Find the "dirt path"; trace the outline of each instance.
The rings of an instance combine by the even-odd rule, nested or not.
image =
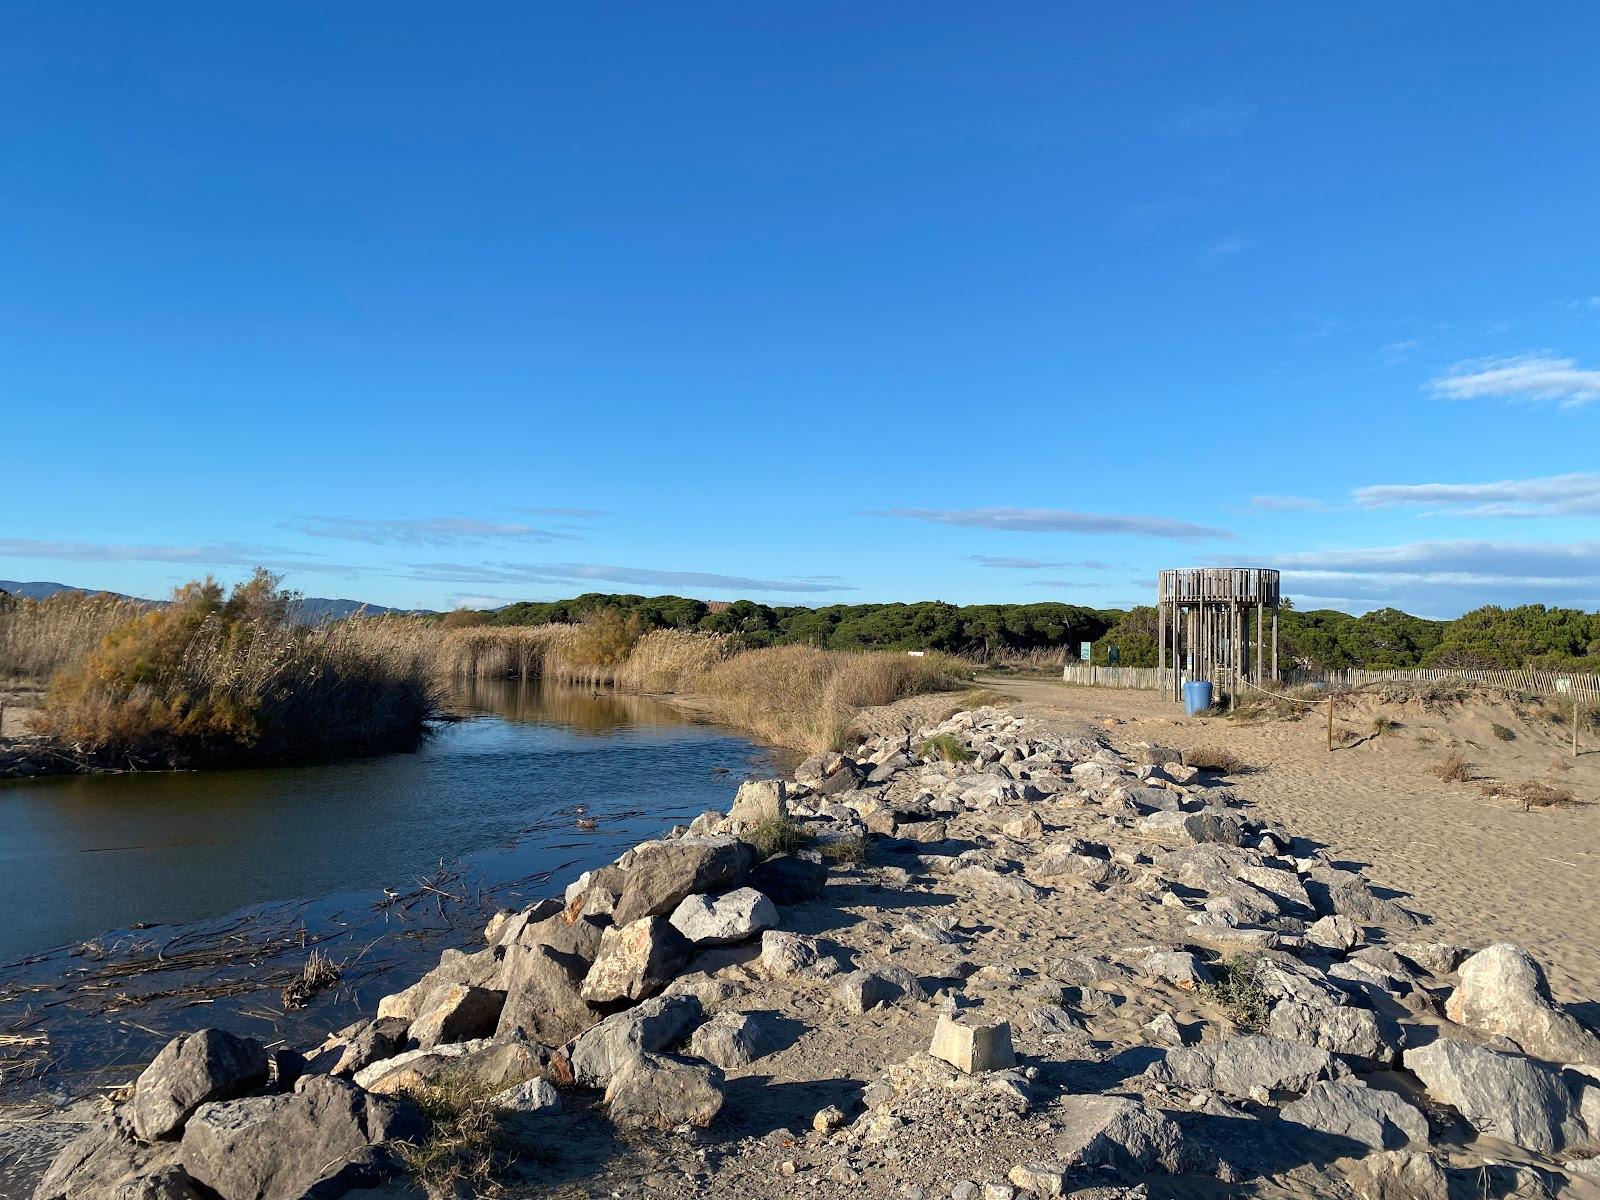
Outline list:
[[[1329,753],[1320,718],[1247,724],[1220,717],[1185,719],[1181,709],[1151,693],[1074,687],[1050,681],[995,678],[980,681],[1021,701],[1020,711],[1071,729],[1094,723],[1120,744],[1147,739],[1183,748],[1224,745],[1256,768],[1236,781],[1238,792],[1298,833],[1325,843],[1343,857],[1370,865],[1365,873],[1373,882],[1409,895],[1408,904],[1436,918],[1436,936],[1477,946],[1497,939],[1519,941],[1546,963],[1557,996],[1570,1002],[1600,995],[1600,805],[1523,812],[1509,800],[1485,798],[1476,784],[1445,783],[1428,772],[1449,749],[1459,748],[1481,777],[1514,783],[1533,778],[1566,784],[1583,800],[1600,800],[1600,748],[1571,759],[1563,731],[1486,701],[1427,711],[1416,705],[1384,705],[1399,725],[1381,736],[1371,736],[1371,707],[1358,723],[1342,719],[1340,727],[1367,740]],[[1493,725],[1513,730],[1514,739],[1501,742]]]

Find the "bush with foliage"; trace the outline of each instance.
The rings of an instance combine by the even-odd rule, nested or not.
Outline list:
[[[56,676],[34,728],[73,745],[90,758],[118,763],[170,767],[301,760],[415,746],[435,708],[431,648],[412,624],[359,618],[307,628],[293,620],[294,594],[280,590],[276,576],[261,570],[227,595],[213,579],[183,585],[168,602],[115,625],[79,663]]]

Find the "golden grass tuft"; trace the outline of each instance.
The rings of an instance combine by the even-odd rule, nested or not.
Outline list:
[[[1249,763],[1233,752],[1223,747],[1197,747],[1183,752],[1183,764],[1208,772],[1225,775],[1240,774],[1249,770]]]
[[[848,749],[853,742],[856,711],[862,708],[885,705],[916,695],[961,687],[968,669],[957,660],[939,654],[916,657],[890,652],[843,652],[800,646],[784,646],[754,650],[726,659],[699,676],[692,688],[709,699],[719,719],[752,732],[769,741],[810,752]]]
[[[1430,768],[1430,772],[1443,781],[1461,783],[1470,782],[1474,777],[1473,766],[1459,750],[1452,750],[1445,758]]]
[[[616,670],[613,682],[619,689],[647,693],[671,693],[692,690],[697,680],[729,656],[731,652],[730,640],[726,635],[694,632],[672,629],[659,629],[643,635],[627,658]]]

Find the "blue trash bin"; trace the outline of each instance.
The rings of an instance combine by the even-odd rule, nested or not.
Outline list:
[[[1183,691],[1187,715],[1194,716],[1211,708],[1213,700],[1213,684],[1205,679],[1186,682],[1183,686]]]

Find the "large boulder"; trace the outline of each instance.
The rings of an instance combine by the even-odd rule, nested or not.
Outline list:
[[[1397,1094],[1368,1087],[1357,1080],[1319,1081],[1301,1098],[1285,1106],[1280,1112],[1281,1119],[1317,1132],[1357,1142],[1373,1150],[1395,1149],[1412,1142],[1426,1145],[1429,1129],[1424,1115]]]
[[[1139,832],[1162,841],[1193,844],[1210,843],[1238,846],[1242,844],[1245,823],[1236,814],[1220,808],[1208,808],[1197,812],[1159,811],[1141,818],[1138,825]]]
[[[1456,1040],[1442,1038],[1429,1045],[1404,1051],[1403,1065],[1422,1080],[1431,1098],[1455,1108],[1475,1129],[1529,1150],[1546,1154],[1583,1147],[1591,1139],[1581,1113],[1583,1084],[1590,1082],[1576,1073],[1564,1073],[1531,1059],[1496,1052]]]
[[[105,1119],[68,1142],[57,1154],[35,1187],[32,1200],[119,1200],[123,1196],[154,1200],[191,1200],[200,1195],[196,1185],[178,1163],[179,1149],[175,1142],[160,1142],[152,1146],[138,1139],[124,1110]]]
[[[351,1076],[376,1062],[393,1057],[404,1049],[410,1026],[409,1020],[401,1018],[389,1017],[368,1021],[343,1047],[333,1067],[328,1073],[336,1075]]]
[[[669,923],[697,947],[736,944],[777,925],[779,917],[777,908],[769,898],[753,888],[742,887],[718,896],[694,895],[685,898],[672,912]]]
[[[777,1046],[777,1037],[769,1022],[759,1014],[738,1013],[729,1011],[718,1014],[694,1031],[689,1044],[689,1054],[725,1070],[746,1066],[772,1052]]]
[[[804,903],[818,899],[823,895],[828,875],[828,867],[819,855],[806,850],[797,853],[778,855],[757,865],[748,876],[749,885],[770,898],[775,904],[786,906]]]
[[[1419,1151],[1404,1150],[1369,1154],[1352,1163],[1348,1175],[1351,1187],[1362,1200],[1448,1200],[1448,1179],[1445,1173],[1431,1157]]]
[[[651,1054],[641,1054],[626,1062],[607,1086],[604,1098],[610,1118],[619,1128],[670,1130],[683,1125],[704,1128],[713,1121],[723,1104],[723,1075],[717,1067]]]
[[[741,784],[728,814],[730,819],[742,826],[756,826],[776,823],[785,819],[788,813],[786,784],[780,779],[750,780]]]
[[[635,850],[621,898],[617,902],[614,918],[617,925],[626,925],[648,916],[666,916],[687,896],[698,893],[716,893],[737,886],[754,863],[755,851],[749,844],[731,837],[688,837],[668,842],[648,843]]]
[[[1284,999],[1273,1006],[1268,1023],[1270,1035],[1284,1041],[1300,1042],[1319,1047],[1341,1057],[1374,1068],[1386,1067],[1393,1062],[1397,1049],[1385,1035],[1376,1014],[1370,1010],[1348,1006],[1331,1006]]]
[[[433,998],[431,1007],[410,1025],[409,1039],[425,1049],[441,1044],[448,1044],[494,1035],[504,1006],[506,994],[501,991],[463,984],[454,984],[447,987]]]
[[[1600,1039],[1554,1003],[1542,968],[1524,949],[1511,943],[1496,943],[1469,957],[1458,968],[1459,984],[1446,1001],[1446,1015],[1458,1024],[1512,1039],[1529,1055],[1560,1063],[1573,1062],[1600,1065]]]
[[[570,1047],[569,1057],[575,1081],[584,1087],[605,1088],[622,1065],[641,1054],[669,1049],[680,1042],[705,1018],[701,1001],[692,994],[657,996],[627,1011],[612,1015],[579,1036]]]
[[[412,1050],[377,1062],[356,1073],[354,1083],[376,1094],[399,1095],[453,1077],[469,1077],[485,1087],[504,1087],[545,1073],[549,1065],[549,1049],[519,1038],[502,1040],[481,1039]]]
[[[1179,1127],[1167,1117],[1136,1100],[1104,1095],[1072,1096],[1060,1101],[1057,1133],[1052,1148],[1052,1157],[1064,1167],[1108,1167],[1137,1174],[1159,1168],[1175,1174],[1185,1168],[1186,1155]]]
[[[433,1009],[450,989],[461,986],[487,988],[498,986],[496,981],[502,965],[504,949],[501,944],[471,954],[452,948],[444,950],[436,967],[425,974],[414,984],[400,992],[383,997],[379,1002],[376,1016],[381,1019],[390,1018],[414,1021]],[[526,917],[511,918],[512,929],[502,929],[501,936],[508,941],[527,927]]]
[[[623,1001],[638,1001],[654,995],[674,979],[692,953],[692,944],[669,921],[653,916],[639,919],[627,925],[605,929],[596,958],[584,979],[580,992],[582,998],[592,1004],[607,1004]]]
[[[595,1023],[599,1016],[582,997],[580,989],[601,944],[605,923],[582,916],[568,924],[560,916],[527,926],[516,939],[505,946],[505,956],[499,979],[506,996],[496,1029],[500,1037],[519,1032],[536,1041],[554,1045],[563,1044]]]
[[[295,1200],[342,1195],[349,1188],[379,1183],[398,1172],[401,1164],[395,1151],[398,1143],[418,1140],[427,1132],[424,1120],[412,1106],[369,1095],[345,1080],[313,1075],[300,1081],[293,1093],[215,1102],[202,1106],[185,1127],[182,1145],[183,1166],[197,1181],[227,1200]]]
[[[1325,1050],[1308,1044],[1257,1035],[1245,1035],[1222,1042],[1168,1050],[1163,1059],[1151,1064],[1145,1074],[1154,1081],[1196,1090],[1208,1089],[1239,1098],[1260,1098],[1279,1093],[1303,1093],[1316,1081],[1338,1078],[1349,1072]]]
[[[134,1130],[141,1139],[152,1141],[175,1136],[192,1113],[206,1102],[236,1097],[265,1081],[268,1069],[267,1053],[259,1042],[212,1028],[178,1037],[167,1044],[136,1081],[130,1108]]]

